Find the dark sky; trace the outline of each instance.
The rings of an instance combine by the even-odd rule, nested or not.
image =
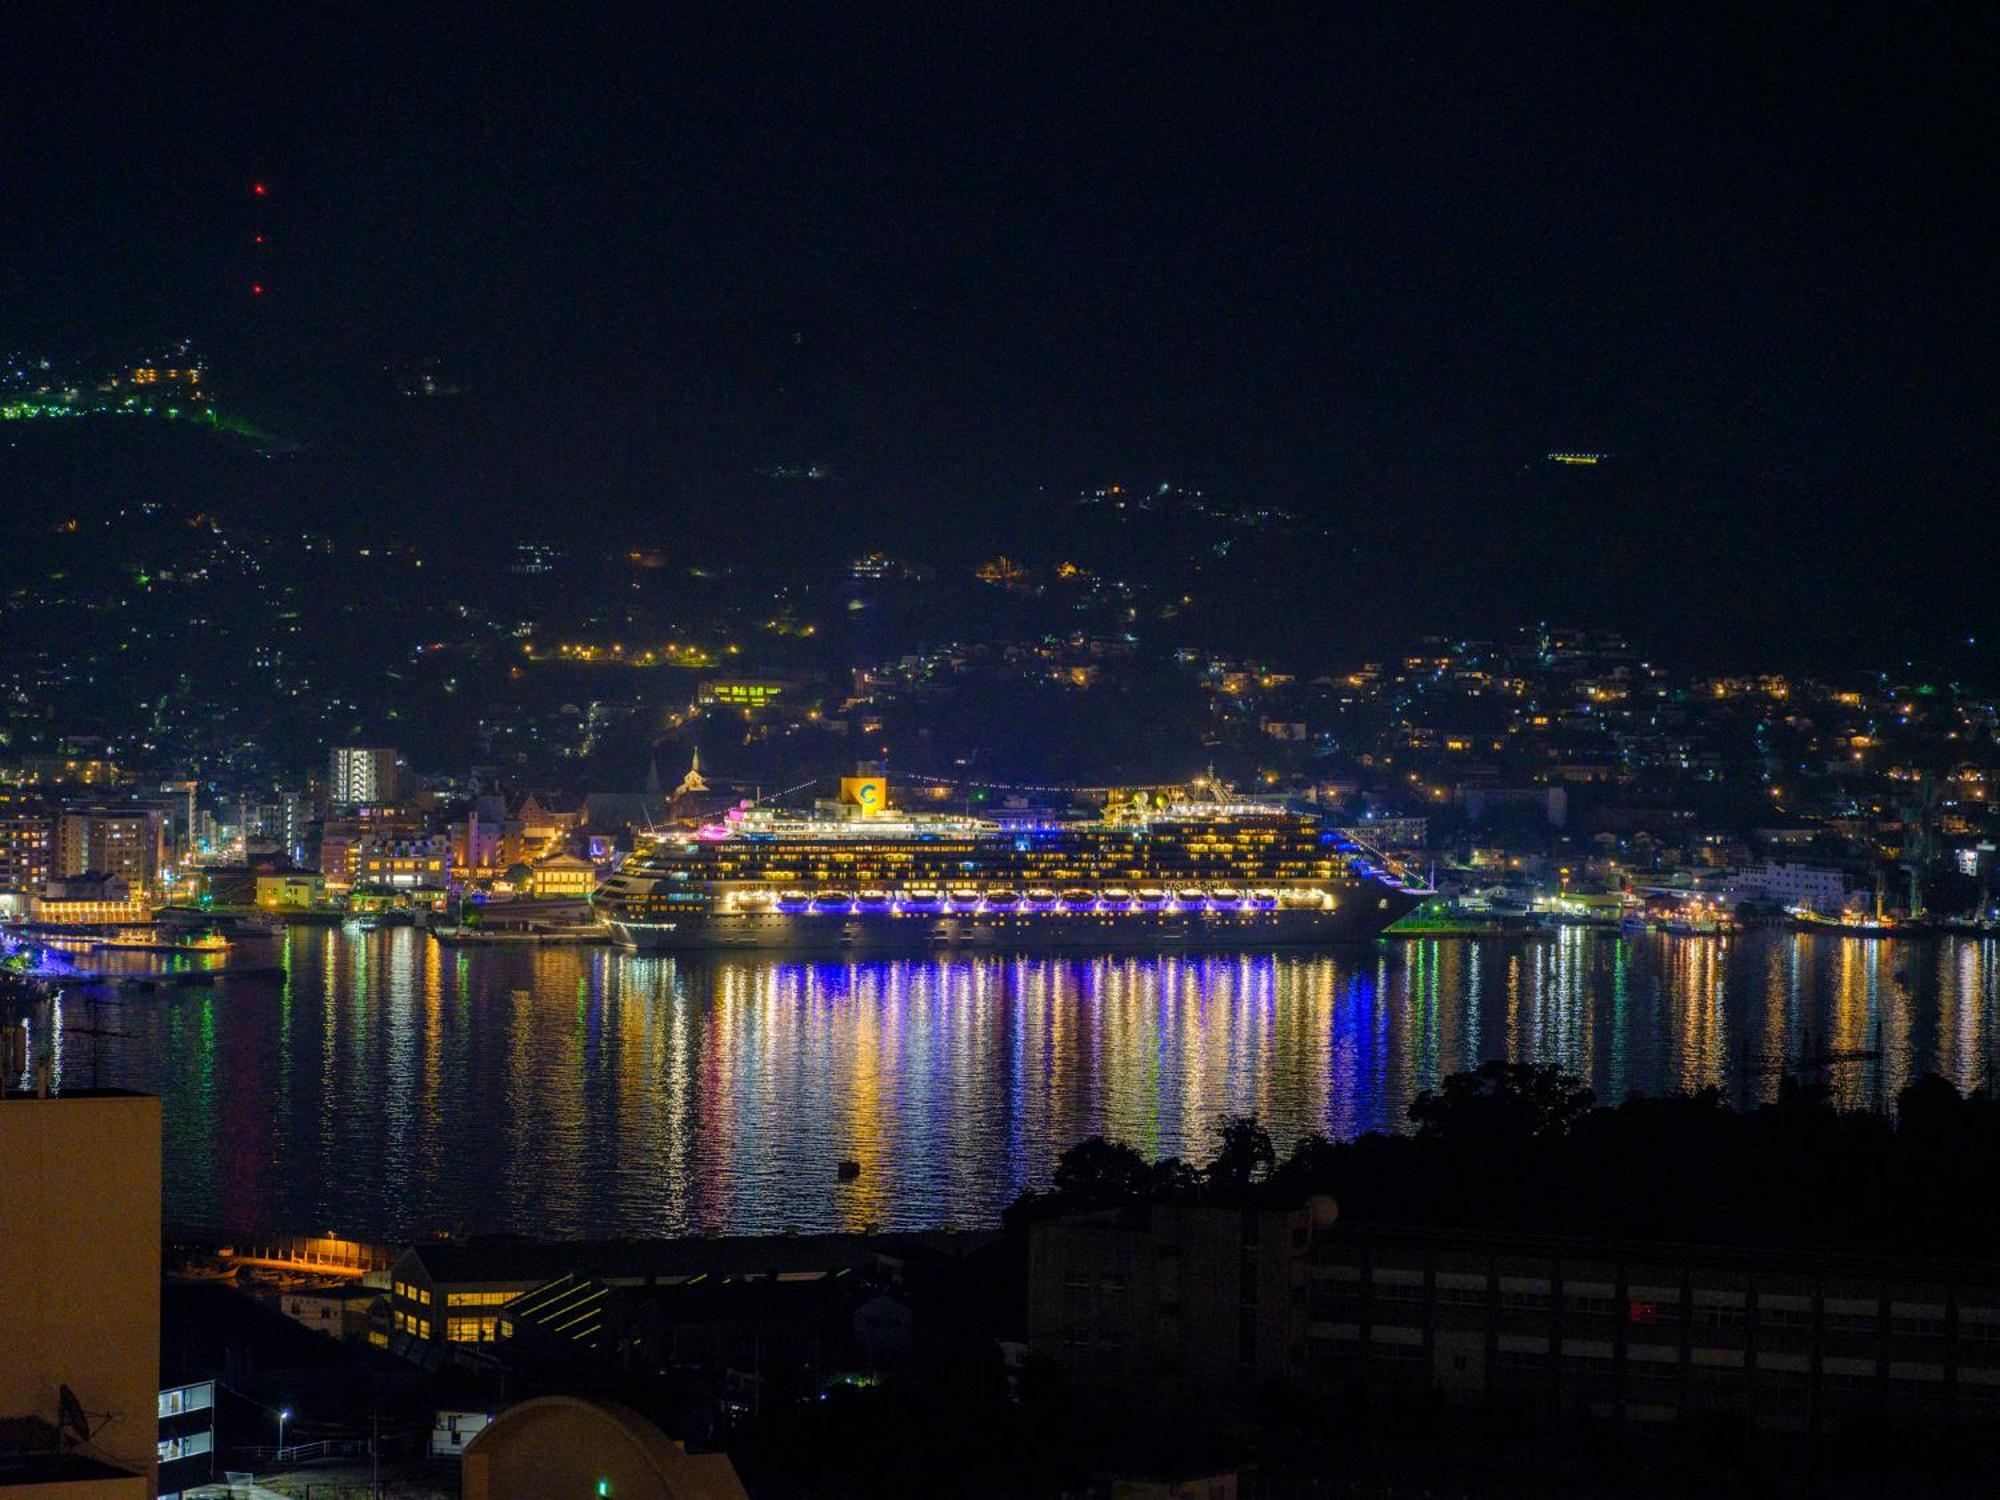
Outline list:
[[[226,6],[125,30],[92,13],[15,38],[4,88],[6,235],[0,238],[0,342],[43,346],[187,330],[296,426],[325,425],[368,370],[433,354],[511,412],[469,464],[466,493],[514,483],[583,507],[763,462],[831,462],[890,514],[943,497],[1017,496],[1103,477],[1180,479],[1346,519],[1370,546],[1489,548],[1497,571],[1566,547],[1581,578],[1594,545],[1619,551],[1621,574],[1600,591],[1691,589],[1706,612],[1766,588],[1920,637],[1982,624],[1995,560],[1994,12],[1984,6],[1888,3],[1853,7],[1418,6],[685,8],[691,13],[526,19],[349,12],[312,23]],[[1550,447],[1611,453],[1586,492],[1531,466]],[[1743,608],[1747,628],[1784,630],[1791,610]],[[1527,567],[1519,611],[1540,613],[1543,570]],[[248,241],[261,216],[272,241],[258,270]],[[1434,580],[1447,591],[1472,576],[1462,556]]]

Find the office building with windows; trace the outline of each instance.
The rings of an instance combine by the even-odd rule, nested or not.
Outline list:
[[[330,805],[352,807],[394,803],[400,794],[399,758],[395,749],[383,747],[335,747],[330,751],[327,798]]]

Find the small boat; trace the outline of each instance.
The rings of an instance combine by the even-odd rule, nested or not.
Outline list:
[[[874,911],[886,910],[890,903],[889,893],[884,889],[862,889],[857,896],[860,909]]]
[[[981,899],[981,894],[976,888],[953,888],[948,892],[950,902],[954,905],[970,907],[978,904]]]
[[[1180,888],[1175,893],[1175,900],[1182,905],[1191,905],[1198,906],[1204,904],[1207,898],[1207,894],[1202,888]]]
[[[1047,909],[1053,906],[1057,899],[1055,891],[1049,888],[1038,887],[1029,889],[1026,895],[1026,905],[1034,909]]]
[[[1122,907],[1130,905],[1132,894],[1128,889],[1121,887],[1108,887],[1101,892],[1100,902],[1106,906]]]
[[[856,1180],[861,1174],[861,1166],[858,1161],[850,1158],[841,1160],[837,1165],[836,1172],[837,1179],[844,1182]]]
[[[1167,893],[1162,887],[1141,887],[1137,892],[1139,904],[1147,909],[1156,909],[1165,903]]]
[[[942,899],[938,891],[928,888],[918,888],[906,892],[902,898],[902,904],[913,909],[929,909],[937,907]]]
[[[1240,893],[1235,887],[1216,887],[1211,893],[1211,897],[1217,905],[1236,905],[1240,899]]]
[[[811,895],[800,892],[787,892],[779,895],[776,899],[778,909],[782,912],[795,914],[805,912],[811,904]]]
[[[819,893],[813,900],[814,909],[821,911],[845,911],[851,909],[854,899],[851,894],[843,890],[827,890]]]
[[[1060,893],[1060,903],[1064,908],[1072,910],[1089,910],[1097,904],[1097,896],[1093,891],[1083,888],[1067,888]]]
[[[1020,898],[1017,892],[1009,888],[1000,888],[987,893],[985,900],[988,907],[996,909],[1011,909],[1018,905]]]
[[[607,925],[594,922],[559,926],[541,926],[530,924],[509,927],[482,924],[477,926],[456,925],[429,928],[431,939],[444,947],[494,945],[589,945],[610,942],[613,934]]]
[[[233,1264],[225,1264],[216,1258],[207,1256],[190,1256],[168,1274],[178,1280],[205,1282],[227,1282],[236,1280],[240,1268]]]
[[[1276,906],[1279,898],[1276,890],[1268,888],[1258,888],[1251,893],[1251,904],[1258,909],[1270,909]]]

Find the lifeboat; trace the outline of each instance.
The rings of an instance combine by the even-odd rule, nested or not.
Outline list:
[[[1097,894],[1086,888],[1070,888],[1062,891],[1060,895],[1060,903],[1064,908],[1072,910],[1089,910],[1097,904]]]
[[[1257,909],[1273,909],[1278,903],[1278,892],[1268,888],[1258,888],[1251,893],[1251,905]]]
[[[1219,905],[1235,906],[1240,900],[1241,893],[1233,887],[1217,887],[1210,893],[1213,900]]]
[[[811,904],[811,898],[808,894],[787,892],[777,896],[776,903],[780,912],[795,913],[805,912]]]
[[[1202,888],[1181,888],[1175,891],[1175,899],[1180,905],[1199,906],[1204,904],[1207,898],[1206,893]]]
[[[902,897],[902,904],[907,907],[919,910],[930,910],[940,905],[942,898],[937,890],[926,888],[908,890]]]
[[[889,894],[886,890],[876,889],[864,889],[859,892],[857,898],[860,909],[874,911],[886,910],[889,905]]]
[[[1139,903],[1143,908],[1156,909],[1165,904],[1167,893],[1162,887],[1140,887],[1137,893]]]
[[[1025,904],[1032,909],[1048,909],[1056,903],[1056,893],[1053,889],[1037,887],[1026,892]]]
[[[845,911],[851,909],[854,899],[850,893],[840,890],[827,890],[819,893],[814,900],[815,909],[822,911]]]
[[[955,906],[972,907],[978,905],[981,899],[981,893],[975,888],[953,888],[948,892],[950,903]]]
[[[1132,893],[1124,887],[1107,887],[1100,894],[1100,904],[1109,907],[1125,907],[1131,905]]]
[[[751,910],[768,910],[776,899],[771,891],[761,890],[753,890],[736,894],[735,900],[740,907]]]

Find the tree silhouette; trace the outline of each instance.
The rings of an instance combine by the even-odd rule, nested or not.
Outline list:
[[[1206,1180],[1211,1187],[1224,1192],[1241,1193],[1275,1167],[1277,1157],[1271,1137],[1253,1114],[1219,1116],[1215,1127],[1219,1151],[1206,1170]]]
[[[1095,1135],[1064,1151],[1051,1178],[1056,1194],[1078,1207],[1119,1202],[1140,1196],[1149,1190],[1152,1171],[1142,1155],[1130,1145]]]
[[[1190,1164],[1177,1157],[1168,1157],[1152,1165],[1149,1172],[1147,1195],[1155,1200],[1191,1198],[1197,1194],[1201,1185],[1201,1173]]]
[[[1420,1136],[1468,1146],[1489,1142],[1549,1141],[1562,1138],[1594,1108],[1595,1096],[1579,1079],[1555,1067],[1491,1061],[1471,1073],[1452,1074],[1435,1090],[1425,1090],[1410,1104],[1409,1115]]]

